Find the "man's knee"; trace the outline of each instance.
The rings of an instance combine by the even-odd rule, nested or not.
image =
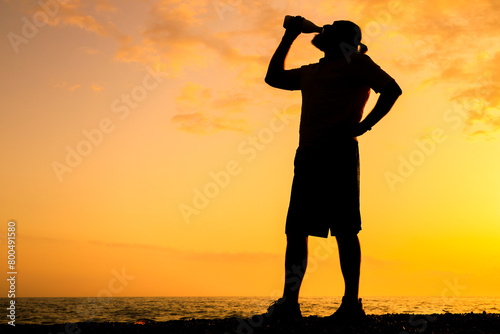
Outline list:
[[[335,236],[338,244],[340,245],[347,244],[359,243],[359,241],[357,233],[340,233]]]

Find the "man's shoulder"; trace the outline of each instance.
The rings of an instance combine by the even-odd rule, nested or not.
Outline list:
[[[369,55],[357,52],[351,54],[347,54],[343,57],[339,58],[322,58],[317,62],[301,66],[298,70],[303,75],[309,76],[310,75],[314,76],[318,73],[332,72],[339,73],[350,73],[354,75],[357,73],[371,73],[380,69],[380,66],[373,61]]]
[[[352,55],[349,64],[353,66],[351,67],[357,71],[367,72],[370,73],[377,72],[382,68],[374,61],[373,61],[371,57],[367,55],[362,53],[357,52],[353,54]]]
[[[320,65],[321,59],[319,62],[307,64],[306,65],[302,65],[301,68],[303,70],[307,70],[312,68],[317,67]]]
[[[352,54],[348,56],[351,60],[352,61],[361,64],[366,64],[370,63],[374,64],[375,63],[371,58],[371,57],[366,54],[358,52],[353,52]]]
[[[310,69],[319,67],[324,66],[344,66],[353,63],[360,65],[367,64],[365,65],[373,64],[377,65],[371,58],[371,57],[365,54],[358,52],[354,52],[350,54],[346,54],[341,58],[334,58],[332,59],[322,58],[317,62],[301,66],[302,69]]]

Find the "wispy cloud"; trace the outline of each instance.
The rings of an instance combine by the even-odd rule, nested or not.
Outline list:
[[[238,92],[251,83],[260,83],[268,61],[280,37],[275,32],[281,25],[285,8],[292,13],[307,15],[321,9],[316,15],[324,19],[331,14],[333,19],[339,19],[337,11],[360,24],[372,44],[387,42],[392,48],[386,53],[392,66],[426,85],[446,85],[450,101],[461,104],[467,108],[465,131],[470,135],[497,132],[500,128],[499,110],[500,48],[500,27],[497,20],[500,15],[500,2],[492,0],[479,0],[474,2],[459,0],[451,2],[446,0],[410,2],[402,2],[397,14],[390,13],[388,0],[337,2],[315,1],[299,5],[285,0],[273,2],[250,1],[216,2],[209,0],[189,0],[185,1],[163,0],[144,3],[150,7],[146,20],[135,38],[120,31],[115,24],[115,17],[120,11],[107,0],[73,0],[62,3],[59,14],[50,19],[49,25],[77,27],[100,36],[112,38],[118,43],[114,57],[116,61],[152,66],[162,63],[173,77],[180,78],[186,70],[194,70],[208,73],[212,67],[224,74],[232,73],[232,86]],[[216,98],[212,91],[211,98],[203,100],[205,104],[178,100],[178,114],[171,119],[181,130],[208,134],[223,129],[246,131],[248,125],[227,108],[214,113],[223,98]],[[87,54],[95,54],[98,50],[86,49]],[[375,25],[379,25],[380,33],[374,34]],[[234,110],[241,110],[243,106],[239,104]],[[295,50],[301,57],[301,50]],[[251,104],[251,99],[243,102]]]
[[[100,92],[104,91],[104,87],[101,85],[97,83],[93,83],[90,88],[95,92],[98,93],[102,93]]]
[[[58,3],[59,7],[56,15],[54,15],[49,19],[48,24],[52,26],[75,26],[102,36],[107,36],[110,34],[108,25],[108,27],[98,21],[94,16],[90,14],[90,9],[88,5],[81,2],[81,0],[74,0]]]
[[[94,55],[103,53],[99,50],[94,48],[88,47],[80,47],[80,51],[81,49],[85,54],[90,55]]]
[[[133,63],[154,67],[158,64],[165,66],[167,71],[178,78],[187,70],[192,69],[202,71],[217,69],[221,76],[231,76],[231,89],[236,92],[249,89],[248,84],[257,82],[261,84],[265,67],[279,37],[267,33],[268,29],[281,25],[282,14],[277,14],[285,4],[285,0],[273,4],[260,2],[255,0],[250,1],[217,3],[210,0],[192,0],[184,1],[162,0],[145,4],[150,6],[146,22],[141,23],[144,27],[142,31],[138,31],[139,38],[121,32],[115,24],[118,13],[117,9],[106,0],[95,0],[88,2],[76,0],[61,3],[57,16],[51,17],[49,24],[54,27],[75,27],[103,37],[114,39],[117,43],[117,49],[114,55],[114,61]],[[208,134],[222,130],[249,132],[249,126],[243,118],[234,115],[253,103],[248,97],[244,99],[229,91],[212,93],[210,97],[193,96],[188,100],[180,94],[177,103],[178,114],[171,119],[179,130],[199,134]],[[83,48],[84,52],[92,56],[100,51],[93,48]],[[103,90],[93,84],[92,89],[97,92]]]
[[[94,8],[99,12],[106,12],[113,13],[117,11],[117,9],[115,6],[111,5],[109,1],[107,0],[94,0]]]
[[[404,3],[412,17],[405,16],[405,22],[398,22],[399,34],[403,39],[402,47],[396,61],[401,70],[414,74],[428,73],[422,83],[428,85],[445,85],[450,92],[449,101],[457,103],[466,111],[465,132],[471,136],[493,133],[500,129],[500,27],[497,22],[500,11],[500,4],[494,1],[482,0],[474,2],[460,1],[449,2],[441,0],[433,2]]]
[[[243,12],[247,12],[250,5],[246,2],[236,5],[246,25],[238,27],[231,26],[227,27],[218,15],[217,8],[212,1],[205,0],[177,1],[164,0],[154,3],[149,12],[149,21],[146,28],[142,33],[142,40],[136,42],[130,39],[121,44],[116,56],[118,60],[129,62],[149,63],[160,60],[170,65],[172,72],[178,72],[188,68],[198,68],[217,61],[228,62],[232,64],[253,61],[264,61],[263,56],[255,53],[255,43],[241,43],[262,34],[268,24],[265,18],[268,14],[259,10],[262,15],[256,16],[257,11],[253,10],[253,16],[244,16]],[[260,20],[254,20],[258,16]]]
[[[72,92],[82,87],[81,86],[80,84],[70,84],[66,82],[63,82],[55,85],[54,86],[54,87],[59,89],[66,90]]]
[[[205,87],[192,83],[187,83],[176,100],[178,108],[178,114],[172,118],[172,122],[181,130],[197,134],[206,134],[216,132],[220,130],[228,130],[245,132],[249,131],[249,127],[247,123],[243,118],[235,116],[246,108],[249,104],[250,98],[246,95],[240,95],[227,91],[214,93],[213,89]]]
[[[211,0],[192,0],[183,2],[169,1],[159,1],[153,5],[150,11],[150,23],[143,33],[143,39],[136,43],[132,38],[121,44],[115,58],[121,61],[145,63],[164,62],[172,73],[178,74],[188,69],[205,70],[211,65],[216,65],[220,74],[237,73],[231,83],[231,89],[226,91],[216,91],[209,88],[204,89],[198,84],[186,84],[176,99],[178,114],[171,119],[179,130],[200,134],[208,134],[223,130],[246,132],[250,131],[250,127],[244,118],[236,116],[237,112],[242,111],[253,103],[249,97],[237,96],[239,91],[248,90],[248,83],[257,80],[262,82],[263,72],[268,61],[269,55],[275,47],[276,40],[266,37],[266,28],[272,15],[261,8],[270,6],[252,1],[239,3],[231,8],[217,8]],[[243,24],[239,26],[228,25],[229,14],[241,16],[238,20],[244,17]],[[252,4],[259,6],[259,10],[252,8]]]
[[[71,92],[73,92],[80,89],[88,89],[96,93],[101,93],[105,88],[100,83],[84,84],[84,85],[76,83],[77,84],[71,84],[67,82],[62,82],[54,85],[55,88]]]

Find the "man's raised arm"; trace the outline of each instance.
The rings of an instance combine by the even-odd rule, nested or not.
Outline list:
[[[285,70],[285,60],[292,44],[301,32],[298,24],[292,24],[286,31],[279,45],[271,59],[265,79],[265,82],[271,86],[277,88],[289,90],[295,90],[299,89],[299,83],[294,76],[290,75],[290,72]]]

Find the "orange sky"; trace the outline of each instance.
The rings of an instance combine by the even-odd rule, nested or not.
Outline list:
[[[361,191],[363,230],[360,234],[363,254],[361,289],[362,295],[499,296],[500,259],[500,143],[500,52],[500,5],[495,1],[432,0],[411,2],[385,1],[260,1],[192,0],[188,1],[74,0],[17,1],[1,0],[2,107],[0,114],[1,181],[0,240],[5,255],[8,220],[17,221],[18,296],[153,296],[276,295],[282,288],[285,239],[284,226],[293,172],[293,159],[298,140],[300,93],[275,90],[263,82],[267,64],[282,35],[282,21],[285,14],[301,15],[321,25],[340,19],[352,20],[361,26],[370,56],[398,81],[404,92],[389,115],[368,134],[359,138],[361,154]],[[301,295],[342,295],[343,288],[334,239],[310,238],[310,268]],[[313,35],[303,35],[296,41],[287,60],[288,69],[317,61],[323,55],[309,43]],[[368,110],[378,96],[372,92]],[[7,272],[6,259],[0,267]]]

